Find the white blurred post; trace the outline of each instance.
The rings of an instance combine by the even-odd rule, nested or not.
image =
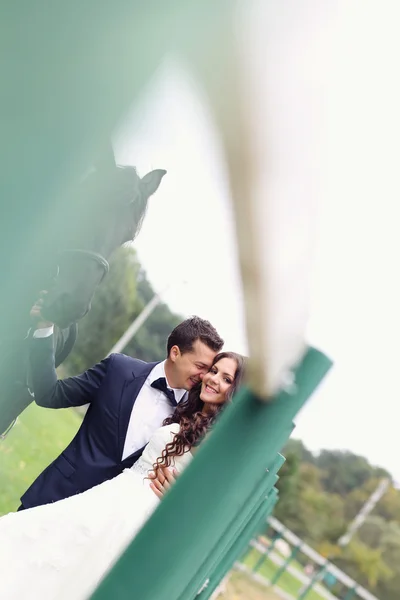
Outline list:
[[[346,546],[350,541],[354,534],[365,521],[367,517],[386,492],[391,482],[389,478],[384,478],[379,483],[377,487],[362,507],[359,512],[350,524],[346,532],[338,541],[338,545],[342,547]]]
[[[111,349],[107,355],[107,358],[110,354],[117,353],[122,352],[122,351],[153,311],[160,302],[162,293],[158,293],[152,298],[148,304],[144,307],[142,311]]]

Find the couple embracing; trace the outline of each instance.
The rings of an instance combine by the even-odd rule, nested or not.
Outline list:
[[[89,405],[81,426],[69,446],[39,476],[22,497],[19,511],[0,518],[0,563],[4,571],[1,577],[2,593],[7,600],[72,598],[79,600],[87,598],[152,513],[165,492],[191,460],[196,449],[231,398],[243,377],[244,357],[232,352],[221,352],[223,341],[210,323],[196,316],[179,324],[168,337],[166,361],[150,364],[121,354],[112,355],[79,376],[58,381],[54,366],[53,325],[38,321],[32,340],[31,357],[33,388],[37,405],[49,408],[64,408]],[[40,302],[33,308],[33,316],[40,318]]]

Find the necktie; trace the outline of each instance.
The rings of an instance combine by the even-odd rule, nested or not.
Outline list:
[[[153,382],[150,387],[152,387],[164,393],[164,394],[168,399],[172,406],[176,407],[177,403],[173,390],[169,389],[167,385],[165,377],[161,377]]]

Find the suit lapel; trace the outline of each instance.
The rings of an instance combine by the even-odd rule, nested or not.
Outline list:
[[[119,430],[118,432],[119,442],[118,446],[120,461],[122,456],[127,432],[132,410],[138,395],[151,371],[157,363],[142,363],[136,367],[132,373],[132,379],[125,381],[125,384],[122,393],[119,418]]]
[[[133,453],[125,458],[122,462],[123,467],[125,468],[129,468],[139,459],[143,452],[146,446],[143,446],[143,447]]]

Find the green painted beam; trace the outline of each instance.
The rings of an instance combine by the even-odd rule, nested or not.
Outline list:
[[[180,600],[194,596],[204,582],[216,568],[233,545],[236,539],[242,537],[245,529],[262,506],[265,512],[266,500],[270,494],[272,489],[278,478],[276,473],[283,463],[284,459],[281,455],[277,455],[274,465],[268,473],[263,475],[263,480],[257,483],[253,488],[249,488],[248,494],[239,512],[227,526],[224,533],[220,538],[214,548],[211,548],[204,559],[199,565],[191,580],[183,592]]]
[[[278,492],[274,487],[270,493],[263,506],[260,506],[258,511],[253,516],[253,517],[241,534],[234,542],[229,550],[219,564],[215,571],[211,576],[208,584],[204,591],[198,596],[198,600],[205,600],[210,597],[213,592],[218,586],[220,582],[228,573],[233,567],[237,557],[241,555],[244,549],[249,542],[259,531],[266,519],[271,513],[278,499]],[[186,596],[185,600],[190,597]]]

